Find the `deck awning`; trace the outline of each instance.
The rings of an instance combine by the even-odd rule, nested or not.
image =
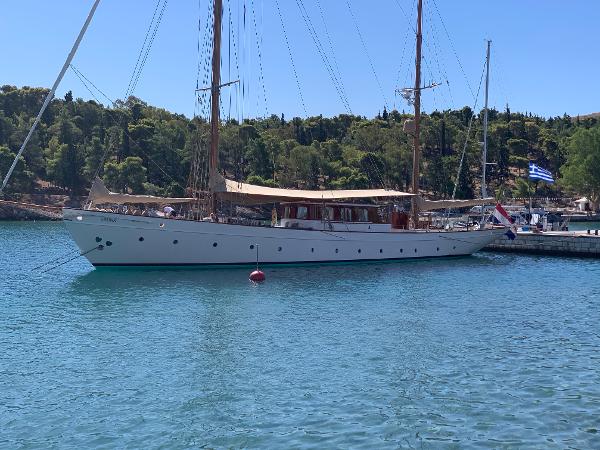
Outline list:
[[[89,193],[88,200],[92,205],[103,204],[173,204],[188,203],[196,200],[193,198],[166,198],[148,195],[136,195],[116,193],[110,192],[106,187],[100,178],[96,178],[93,182]]]
[[[444,209],[455,209],[459,208],[476,206],[489,205],[495,204],[496,200],[493,198],[478,199],[460,200],[442,200],[436,201],[426,200],[420,197],[418,199],[419,210],[424,211],[428,211]]]
[[[414,194],[399,191],[383,189],[339,190],[306,190],[288,189],[267,187],[248,184],[227,179],[220,175],[217,175],[212,184],[213,191],[219,194],[220,198],[242,204],[259,204],[272,203],[284,201],[300,201],[304,200],[321,201],[332,201],[348,199],[373,198],[387,198],[410,197]]]

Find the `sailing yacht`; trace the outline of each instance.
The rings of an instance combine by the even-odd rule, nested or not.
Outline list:
[[[255,264],[258,258],[262,264],[345,262],[396,260],[470,255],[495,240],[505,230],[482,227],[459,230],[427,227],[420,212],[441,209],[490,204],[492,199],[429,201],[419,195],[420,123],[422,16],[422,0],[418,0],[416,78],[413,92],[415,113],[412,125],[414,147],[412,193],[383,189],[351,190],[295,190],[257,186],[227,179],[218,171],[219,123],[220,69],[222,0],[214,0],[211,102],[211,143],[209,163],[209,181],[204,206],[195,212],[174,218],[168,214],[138,215],[123,213],[127,205],[199,205],[198,193],[189,198],[164,198],[110,192],[99,179],[95,180],[85,206],[80,209],[64,208],[63,221],[84,256],[95,266],[170,266],[197,265],[202,266]],[[249,223],[220,213],[217,206],[224,201],[245,205],[277,205],[270,223]],[[412,205],[410,216],[395,206],[409,199]],[[365,204],[366,199],[381,202]]]

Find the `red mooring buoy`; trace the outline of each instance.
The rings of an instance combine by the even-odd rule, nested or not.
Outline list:
[[[265,281],[266,278],[264,272],[262,272],[259,268],[259,255],[258,251],[259,247],[259,243],[255,244],[254,245],[256,249],[256,270],[251,273],[249,277],[249,279],[253,282],[261,282]]]
[[[263,272],[259,270],[255,270],[250,274],[249,279],[254,282],[261,282],[265,281],[266,278],[264,272]]]

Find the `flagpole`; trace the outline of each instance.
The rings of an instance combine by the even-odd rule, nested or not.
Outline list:
[[[529,214],[528,212],[529,218],[528,222],[529,221],[528,225],[531,225],[532,217],[531,208],[532,210],[532,202],[531,187],[528,179],[527,181],[528,186],[529,202]]]

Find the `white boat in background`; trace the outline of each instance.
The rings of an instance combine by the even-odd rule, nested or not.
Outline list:
[[[270,264],[382,261],[470,255],[495,240],[505,230],[491,227],[453,229],[446,227],[433,227],[419,215],[420,211],[466,207],[488,204],[494,199],[428,201],[419,197],[420,119],[421,74],[422,14],[422,0],[418,0],[416,77],[414,89],[405,89],[403,95],[410,97],[415,109],[415,118],[407,127],[413,135],[414,148],[412,193],[383,189],[351,190],[294,190],[256,186],[226,179],[218,171],[219,121],[219,99],[221,87],[232,83],[221,84],[220,71],[222,0],[214,0],[213,44],[211,98],[211,130],[208,192],[194,192],[191,198],[164,198],[108,192],[99,178],[94,182],[86,206],[81,209],[64,209],[64,223],[84,256],[95,266],[137,266],[232,265],[261,263]],[[272,222],[267,224],[249,224],[217,210],[218,200],[243,205],[265,205],[280,204],[279,214],[274,210]],[[148,214],[149,205],[161,206],[173,204],[187,205],[182,214],[173,217],[169,214]],[[396,205],[407,198],[412,202],[411,217]],[[98,4],[96,0],[75,46],[75,50]],[[386,200],[384,205],[358,203],[367,200]],[[146,205],[133,211],[121,205]],[[69,65],[73,50],[64,66]]]

